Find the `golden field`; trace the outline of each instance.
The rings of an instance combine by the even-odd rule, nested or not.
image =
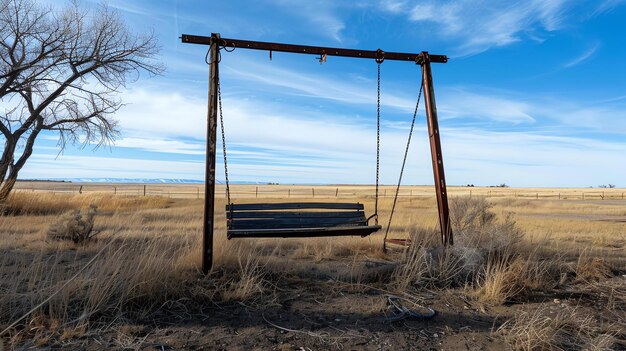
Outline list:
[[[390,349],[391,345],[410,345],[419,341],[430,347],[516,349],[613,349],[624,347],[626,298],[626,201],[620,200],[624,189],[535,189],[450,187],[449,191],[457,245],[448,251],[438,248],[436,206],[431,187],[402,187],[389,238],[411,238],[412,247],[393,246],[391,251],[382,252],[382,240],[395,188],[382,186],[378,213],[384,231],[364,238],[266,239],[226,240],[223,196],[216,203],[215,268],[208,277],[199,273],[202,219],[202,188],[197,185],[147,185],[145,197],[142,185],[100,185],[29,182],[18,184],[6,215],[0,217],[0,330],[6,347],[48,347],[98,349],[98,344],[110,349],[143,349],[160,342],[176,349],[210,347],[224,339],[222,349],[244,348],[255,341],[261,350],[282,347]],[[232,188],[234,202],[277,201],[339,201],[364,203],[368,214],[373,212],[373,186],[331,186],[237,185]],[[394,294],[436,309],[440,314],[431,321],[406,321],[402,326],[380,322],[380,316],[386,315],[386,294]],[[54,239],[50,233],[76,217],[75,210],[96,206],[92,239],[81,243]]]

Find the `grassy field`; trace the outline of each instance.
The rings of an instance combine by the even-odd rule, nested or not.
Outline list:
[[[26,192],[39,192],[59,194],[70,194],[74,193],[124,195],[154,195],[175,198],[203,198],[203,184],[129,184],[95,183],[43,182],[18,182],[15,187],[17,191]],[[490,198],[545,199],[556,200],[562,199],[577,200],[626,200],[626,189],[622,188],[513,188],[449,186],[447,191],[451,197],[460,196],[482,196]],[[231,190],[231,195],[235,198],[276,198],[281,199],[296,198],[357,198],[369,195],[374,195],[376,187],[364,185],[336,185],[318,186],[296,185],[234,185]],[[435,195],[433,186],[402,186],[399,192],[399,197],[431,197]],[[379,196],[384,197],[393,197],[395,193],[395,186],[384,185],[380,187]],[[217,185],[216,194],[220,197],[225,198],[225,185]]]
[[[61,349],[157,349],[170,347],[174,349],[421,349],[623,349],[626,345],[626,225],[626,202],[620,199],[623,189],[572,189],[450,188],[456,245],[447,251],[438,246],[435,199],[428,187],[403,187],[389,237],[412,239],[411,247],[393,246],[389,252],[382,252],[382,232],[366,238],[227,240],[225,233],[224,199],[216,204],[215,268],[208,277],[199,272],[203,205],[196,185],[148,185],[146,197],[140,185],[85,185],[79,194],[77,184],[29,183],[19,184],[5,215],[0,218],[0,339],[6,348],[53,347]],[[251,186],[233,187],[236,202],[275,201],[358,201],[365,204],[367,214],[373,211],[372,186]],[[430,320],[410,319],[391,322],[388,295],[403,297],[405,307],[430,306],[439,314]],[[64,233],[83,228],[93,216],[92,239],[79,243],[61,239]],[[383,187],[379,215],[385,227],[391,206],[393,187]]]

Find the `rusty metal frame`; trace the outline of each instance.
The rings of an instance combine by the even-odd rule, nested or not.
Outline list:
[[[442,242],[446,246],[453,244],[453,233],[450,225],[448,199],[447,198],[447,188],[446,184],[440,136],[432,75],[430,55],[426,52],[422,52],[422,58],[421,63],[423,70],[423,77],[425,104],[429,136],[434,179],[437,199],[439,220]]]
[[[207,140],[206,151],[204,208],[203,231],[203,242],[202,269],[204,274],[208,274],[212,268],[213,256],[214,215],[215,199],[215,189],[216,177],[215,173],[216,157],[216,145],[217,117],[218,99],[219,49],[217,45],[211,45],[209,49],[209,61],[210,65],[209,76],[208,110],[207,121]],[[219,41],[220,35],[215,33],[211,36]]]
[[[450,226],[448,200],[439,130],[432,75],[431,63],[446,63],[449,59],[444,55],[432,55],[425,51],[418,53],[385,52],[381,50],[361,50],[276,43],[223,38],[217,33],[212,33],[211,37],[184,34],[180,37],[183,43],[210,45],[209,101],[207,131],[207,148],[205,176],[205,193],[203,235],[203,250],[202,269],[205,274],[211,270],[212,266],[214,222],[215,188],[216,133],[217,125],[217,101],[219,53],[219,48],[229,48],[262,50],[272,52],[281,52],[317,55],[323,60],[328,56],[374,59],[380,62],[384,60],[409,61],[421,65],[423,69],[422,78],[424,86],[426,111],[437,202],[442,241],[445,246],[453,245],[453,234]]]

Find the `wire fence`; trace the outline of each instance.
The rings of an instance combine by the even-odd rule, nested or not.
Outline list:
[[[106,194],[120,196],[161,196],[175,198],[204,199],[204,184],[97,184],[89,183],[85,184],[58,182],[21,182],[16,184],[15,190],[21,192],[61,194]],[[511,198],[535,200],[626,200],[626,189],[580,189],[568,188],[564,189],[552,188],[503,188],[481,187],[448,187],[448,193],[449,197],[464,196],[480,196],[490,198]],[[233,185],[231,189],[231,198],[265,198],[270,199],[309,198],[354,198],[375,196],[375,186],[362,185],[321,186],[283,185]],[[435,197],[435,192],[433,186],[402,186],[397,196],[404,198]],[[395,196],[395,186],[381,186],[379,196],[385,198]],[[218,197],[226,197],[225,186],[218,185],[215,190]]]

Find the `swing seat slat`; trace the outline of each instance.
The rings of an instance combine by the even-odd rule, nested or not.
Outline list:
[[[228,221],[227,229],[228,239],[245,237],[268,238],[309,237],[348,236],[367,236],[381,229],[381,225],[369,225],[365,215],[363,203],[332,203],[308,202],[306,203],[267,203],[245,204],[234,204],[226,206],[226,214]]]

